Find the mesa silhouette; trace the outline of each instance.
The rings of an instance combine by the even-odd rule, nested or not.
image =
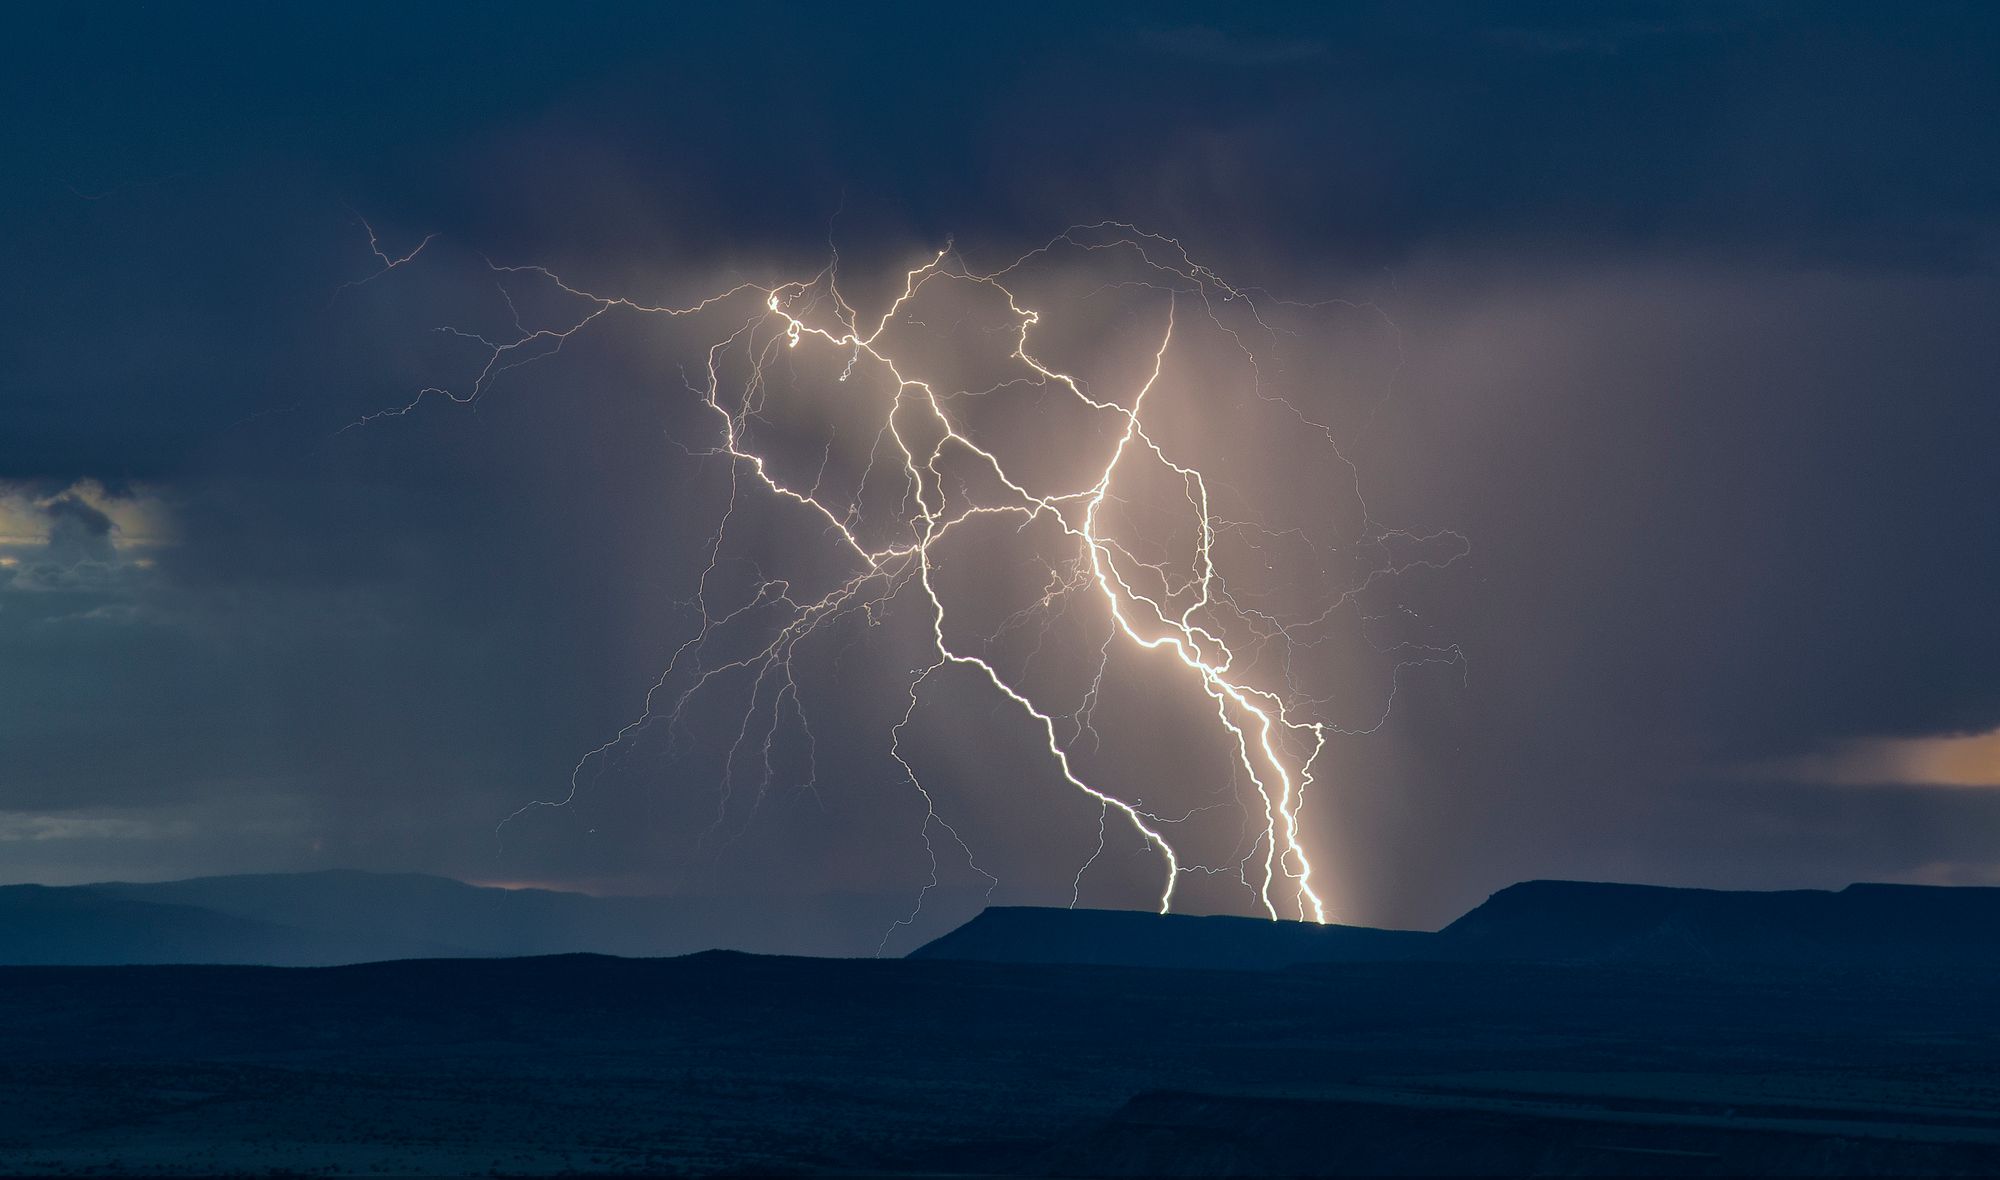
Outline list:
[[[1028,908],[990,908],[964,926],[912,952],[912,957],[1005,962],[1269,969],[1305,964],[1376,961],[1527,961],[1561,963],[1899,968],[2000,967],[2000,945],[1989,934],[2000,927],[2000,889],[1855,883],[1839,891],[1727,891],[1606,883],[1541,880],[1509,886],[1437,933],[1234,918]]]
[[[2000,889],[1859,884],[1837,891],[1746,892],[1561,881],[1532,881],[1508,887],[1437,933],[1232,917],[995,906],[909,953],[914,959],[1249,970],[1344,962],[1460,961],[1892,968],[1999,967]],[[544,890],[481,887],[431,875],[333,872],[212,877],[162,883],[0,887],[0,964],[85,965],[195,963],[313,966],[413,958],[505,957],[582,952],[647,957],[723,949],[833,956],[871,953],[908,901],[857,895],[717,901],[699,898],[601,897]],[[972,898],[933,896],[937,912],[970,912]]]

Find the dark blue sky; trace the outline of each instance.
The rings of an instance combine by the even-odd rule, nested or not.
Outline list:
[[[489,313],[482,260],[546,263],[582,285],[680,300],[723,278],[818,268],[832,232],[858,296],[950,237],[975,261],[995,262],[1072,224],[1114,217],[1174,235],[1231,280],[1300,297],[1374,301],[1396,325],[1400,368],[1365,370],[1350,441],[1370,490],[1401,519],[1467,535],[1473,555],[1400,597],[1466,657],[1402,683],[1392,724],[1331,753],[1341,792],[1318,833],[1354,920],[1432,924],[1515,878],[1558,875],[1776,888],[1867,878],[2000,881],[2000,763],[1940,786],[1933,743],[2000,727],[1996,226],[2000,228],[2000,21],[1990,7],[1756,3],[1020,7],[1016,8],[349,7],[241,13],[105,5],[16,17],[0,59],[0,267],[0,877],[65,880],[341,864],[642,888],[754,888],[661,834],[680,821],[641,800],[688,793],[697,769],[645,748],[618,769],[627,842],[601,853],[559,834],[496,852],[494,820],[563,784],[573,762],[624,724],[688,623],[672,609],[699,557],[705,487],[661,437],[688,425],[669,348],[630,333],[521,373],[473,413],[425,413],[337,436],[345,422],[462,375],[467,355],[430,329]],[[813,865],[782,887],[896,892],[907,848],[881,842],[866,808],[830,821],[819,845],[784,827],[760,856]],[[438,235],[411,267],[374,279],[362,215],[394,255]],[[997,854],[1032,899],[1050,868],[1027,846]]]

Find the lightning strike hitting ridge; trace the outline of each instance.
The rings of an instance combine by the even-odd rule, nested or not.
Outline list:
[[[969,839],[946,819],[904,744],[927,690],[950,668],[984,684],[1045,751],[1047,771],[1099,812],[1096,851],[1075,871],[1073,905],[1114,824],[1126,827],[1158,863],[1157,908],[1172,909],[1178,883],[1189,873],[1232,875],[1269,917],[1325,922],[1329,911],[1300,820],[1331,733],[1364,733],[1382,723],[1338,729],[1284,676],[1257,675],[1246,652],[1312,646],[1306,635],[1378,580],[1414,567],[1443,568],[1470,549],[1451,531],[1422,534],[1377,526],[1361,501],[1362,537],[1382,555],[1357,581],[1297,620],[1248,604],[1230,587],[1219,537],[1271,532],[1218,510],[1216,481],[1149,425],[1149,400],[1171,368],[1190,316],[1218,329],[1250,366],[1249,394],[1327,444],[1329,461],[1355,477],[1330,428],[1266,389],[1246,332],[1277,335],[1260,308],[1279,302],[1227,284],[1172,240],[1117,222],[1074,227],[996,271],[972,271],[949,245],[910,270],[883,311],[865,319],[840,290],[837,257],[813,277],[770,285],[743,283],[685,306],[655,305],[580,289],[543,267],[492,264],[516,334],[500,338],[446,329],[480,347],[485,360],[460,389],[434,388],[352,424],[411,413],[433,396],[474,403],[503,372],[546,356],[607,314],[728,318],[688,388],[714,420],[714,445],[695,452],[727,463],[729,496],[713,531],[693,599],[700,622],[673,653],[635,720],[577,761],[563,798],[530,803],[512,815],[574,801],[583,771],[663,713],[675,725],[693,700],[726,676],[748,678],[748,703],[726,753],[713,835],[720,833],[742,763],[761,766],[759,799],[774,778],[774,747],[788,719],[812,754],[817,743],[796,679],[802,644],[854,615],[873,625],[890,603],[913,595],[927,622],[926,656],[909,673],[906,704],[886,735],[887,748],[924,807],[920,834],[932,867],[916,906],[939,880],[933,830],[944,832],[981,876]],[[1076,763],[1087,735],[1094,754],[1098,740],[1093,717],[1115,649],[1158,654],[1208,701],[1215,733],[1247,788],[1248,838],[1222,864],[1205,864],[1176,846],[1176,817],[1099,785]],[[939,575],[942,543],[989,521],[1061,541],[1040,598],[1001,623],[1001,633],[1058,610],[1080,612],[1103,629],[1088,690],[1065,710],[959,636],[961,603]],[[1142,290],[1158,304],[1147,362],[1120,390],[1104,393],[1038,349],[1043,314],[1017,296],[1014,275],[1058,250],[1118,258],[1140,276],[1105,286]],[[813,482],[789,476],[757,437],[769,404],[775,358],[820,349],[840,370],[822,395],[844,409],[866,405],[874,439],[857,482],[842,491],[827,487],[836,444],[832,426]],[[897,326],[921,323],[910,309],[939,286],[990,296],[1013,377],[986,389],[950,388],[896,342]],[[764,495],[812,524],[848,569],[824,590],[802,590],[796,579],[759,574],[746,594],[728,597],[717,570],[745,493]],[[1024,473],[954,405],[965,399],[1028,395],[1057,395],[1094,423],[1102,447],[1065,482]],[[507,283],[536,282],[577,309],[560,327],[527,328]],[[1173,492],[1143,505],[1169,519],[1168,539],[1130,535],[1110,517],[1146,494],[1141,481],[1163,481]],[[1396,644],[1397,667],[1463,661],[1456,647]],[[747,650],[707,662],[719,641],[753,625],[766,628]],[[386,271],[409,262],[431,239],[399,259],[382,251],[369,227],[370,246]]]

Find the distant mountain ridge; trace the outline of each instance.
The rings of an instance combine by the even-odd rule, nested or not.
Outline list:
[[[131,963],[254,963],[278,965],[311,965],[355,961],[355,957],[414,957],[437,953],[437,948],[405,947],[383,940],[351,940],[186,905],[150,903],[84,887],[0,886],[0,963],[30,965],[113,965]]]
[[[583,952],[639,957],[678,955],[713,949],[840,956],[874,944],[908,906],[904,899],[848,895],[760,899],[604,897],[550,890],[487,888],[437,876],[328,870],[310,873],[225,876],[141,884],[118,882],[62,887],[23,885],[0,887],[0,965],[60,964],[191,963],[317,966],[403,958],[509,957]],[[961,914],[978,903],[965,900]]]

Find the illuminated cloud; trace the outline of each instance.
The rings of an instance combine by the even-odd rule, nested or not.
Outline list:
[[[1937,886],[1968,886],[1989,887],[2000,886],[2000,863],[1969,861],[1936,861],[1923,864],[1905,872],[1891,875],[1901,883]]]
[[[169,836],[184,836],[195,830],[192,822],[184,819],[165,822],[126,815],[100,814],[46,814],[26,812],[0,812],[0,843],[34,842],[72,840],[149,840]]]
[[[158,491],[140,486],[115,494],[98,481],[84,478],[54,490],[25,483],[0,483],[0,590],[107,594],[128,590],[132,577],[153,567],[157,551],[175,542],[171,511]]]
[[[1842,786],[1906,785],[1981,788],[2000,787],[2000,727],[1981,733],[1912,738],[1878,738],[1847,741],[1830,752],[1767,764],[1782,777],[1796,781]]]

